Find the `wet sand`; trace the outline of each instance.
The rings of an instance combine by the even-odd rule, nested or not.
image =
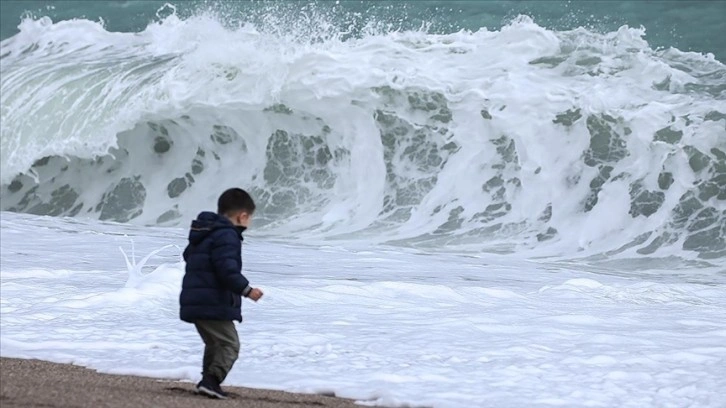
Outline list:
[[[361,407],[350,400],[329,396],[291,393],[267,390],[232,387],[223,387],[229,393],[231,398],[227,400],[216,400],[195,394],[193,383],[131,376],[102,374],[92,370],[68,364],[59,364],[42,361],[7,358],[0,358],[0,407],[5,408],[17,407],[72,408],[89,407],[134,408],[146,407],[153,408],[170,407],[179,408],[234,407],[257,408],[344,408]]]

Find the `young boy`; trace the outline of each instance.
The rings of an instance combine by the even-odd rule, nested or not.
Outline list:
[[[242,233],[249,225],[255,209],[254,201],[245,190],[233,188],[226,191],[219,197],[217,213],[203,212],[192,222],[189,234],[189,243],[184,252],[186,267],[180,298],[180,316],[183,321],[194,324],[205,345],[203,360],[202,379],[197,386],[197,392],[213,398],[225,399],[227,395],[220,386],[238,358],[240,344],[234,321],[242,322],[241,307],[242,296],[257,302],[263,295],[263,291],[250,286],[248,281],[241,272],[241,251]]]

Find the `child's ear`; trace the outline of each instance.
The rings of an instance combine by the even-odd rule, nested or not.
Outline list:
[[[245,211],[241,212],[240,212],[238,216],[238,222],[240,222],[242,224],[247,225],[251,217],[249,213]]]

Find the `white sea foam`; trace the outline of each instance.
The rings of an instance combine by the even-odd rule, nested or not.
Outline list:
[[[228,377],[228,384],[307,392],[326,392],[359,400],[366,405],[454,407],[588,406],[651,407],[675,406],[720,407],[726,382],[725,265],[681,271],[701,276],[702,283],[687,283],[675,270],[635,270],[620,278],[583,264],[526,261],[515,255],[460,256],[374,246],[320,247],[274,242],[251,235],[245,241],[245,274],[255,284],[263,287],[266,294],[261,303],[244,302],[245,323],[238,327],[242,343],[241,359]],[[173,228],[150,228],[3,213],[0,226],[2,248],[0,264],[0,355],[7,357],[38,358],[87,366],[105,372],[198,381],[203,346],[193,327],[178,320],[178,292],[183,269],[176,246],[183,245],[185,231]],[[129,254],[133,240],[137,263],[127,271],[119,245]],[[171,244],[142,264],[139,258]]]

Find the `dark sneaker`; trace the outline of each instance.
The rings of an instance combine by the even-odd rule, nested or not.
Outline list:
[[[205,395],[211,398],[224,399],[228,399],[228,394],[222,390],[218,382],[213,377],[209,376],[205,376],[200,382],[197,386],[197,391],[201,394]]]

